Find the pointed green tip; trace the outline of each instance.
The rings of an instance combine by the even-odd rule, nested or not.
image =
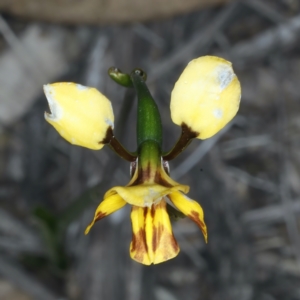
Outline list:
[[[120,85],[126,87],[133,87],[133,85],[129,74],[124,73],[123,74],[121,70],[115,67],[112,67],[108,69],[108,74],[112,80],[113,80]]]

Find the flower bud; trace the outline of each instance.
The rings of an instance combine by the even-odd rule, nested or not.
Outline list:
[[[102,94],[96,89],[73,83],[63,83],[57,83],[44,85],[44,91],[48,101],[51,113],[45,112],[45,118],[58,132],[61,136],[72,144],[81,146],[96,150],[100,149],[104,146],[103,142],[106,136],[107,130],[111,127],[113,130],[114,122],[114,117],[111,102]]]
[[[239,106],[241,94],[241,87],[236,75],[234,73],[230,62],[218,57],[210,56],[203,56],[191,61],[185,69],[176,83],[172,92],[171,99],[171,117],[174,123],[180,126],[186,124],[193,132],[197,133],[197,138],[204,139],[211,137],[223,128],[237,113]]]

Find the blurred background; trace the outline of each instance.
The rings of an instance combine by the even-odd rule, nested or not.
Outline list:
[[[99,0],[76,1],[64,0],[0,0],[0,300],[97,300],[101,299],[120,300],[205,300],[293,300],[300,299],[300,150],[300,0],[253,0],[235,1],[187,0],[183,1]],[[201,232],[189,218],[174,222],[173,226],[181,251],[178,257],[163,264],[146,267],[129,259],[129,245],[131,238],[130,210],[128,206],[96,224],[88,236],[83,234],[106,190],[116,185],[125,185],[129,180],[129,165],[104,147],[103,151],[94,151],[71,145],[64,141],[44,119],[43,113],[49,109],[41,88],[46,82],[71,81],[98,88],[112,101],[116,122],[116,136],[132,151],[136,148],[135,133],[136,103],[130,92],[124,102],[125,89],[112,82],[107,75],[107,69],[114,65],[126,73],[139,66],[148,73],[148,85],[161,110],[164,133],[164,150],[169,150],[179,136],[181,130],[171,122],[169,104],[172,88],[184,68],[191,59],[207,54],[221,56],[231,61],[242,86],[242,102],[238,115],[224,130],[214,137],[205,141],[195,140],[186,151],[170,164],[173,179],[191,186],[189,196],[203,205],[209,236],[209,243],[205,245]]]

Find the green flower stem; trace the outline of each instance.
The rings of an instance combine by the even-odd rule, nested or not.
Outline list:
[[[147,140],[141,145],[139,155],[139,168],[143,169],[144,170],[151,168],[155,169],[155,172],[157,168],[161,163],[161,148],[156,141],[151,140]]]
[[[145,82],[145,74],[141,69],[136,69],[131,72],[130,76],[137,94],[138,101],[137,124],[137,138],[138,150],[144,142],[148,140],[152,140],[156,142],[161,149],[162,143],[162,129],[161,120],[158,108],[156,104],[149,91]]]
[[[161,148],[157,142],[153,140],[147,140],[142,143],[142,144],[140,148],[138,164],[138,181],[136,181],[136,184],[139,184],[149,182],[155,182],[155,179],[157,175],[157,171],[160,169],[161,163]]]
[[[181,135],[180,137],[173,148],[168,152],[163,154],[163,160],[169,161],[177,157],[181,152],[185,150],[194,138],[197,137],[198,134],[192,131],[191,130],[187,125],[183,123],[181,127],[182,129]]]

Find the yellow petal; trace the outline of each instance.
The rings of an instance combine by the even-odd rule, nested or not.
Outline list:
[[[114,195],[112,196],[107,198],[103,200],[97,208],[95,214],[93,221],[87,227],[84,234],[88,234],[91,228],[94,224],[97,221],[118,210],[122,208],[126,203],[119,195]]]
[[[179,192],[174,192],[176,193],[173,193],[168,196],[169,198],[176,207],[184,214],[194,221],[200,228],[204,236],[204,237],[207,244],[207,229],[204,220],[204,215],[203,210],[199,203],[191,199],[184,195]]]
[[[140,185],[123,187],[121,186],[114,187],[105,194],[104,199],[112,195],[118,194],[129,204],[141,207],[150,207],[154,204],[159,202],[163,197],[173,192],[177,191],[181,191],[185,193],[188,192],[189,188],[188,186],[178,184],[177,186],[171,187],[167,187],[157,184],[142,184]]]
[[[157,264],[165,261],[177,256],[180,250],[176,241],[173,235],[172,229],[170,221],[169,216],[166,209],[166,201],[162,201],[156,205],[152,206],[150,214],[152,222],[146,229],[146,236],[152,237],[153,264]]]
[[[131,213],[132,230],[133,234],[132,240],[130,246],[130,254],[131,258],[142,264],[149,265],[152,263],[149,257],[148,252],[148,248],[146,240],[145,223],[145,212],[147,215],[147,208],[138,207],[133,205]]]
[[[131,216],[133,234],[133,238],[130,247],[130,254],[133,259],[143,264],[148,265],[152,263],[157,264],[173,258],[178,255],[179,251],[178,245],[173,235],[171,225],[168,214],[166,211],[166,205],[165,201],[161,201],[157,204],[152,206],[151,208],[147,207],[139,207],[133,206]]]
[[[203,56],[191,61],[185,69],[176,83],[172,92],[171,99],[171,117],[174,123],[180,126],[184,123],[191,128],[192,131],[198,133],[197,139],[205,139],[211,137],[223,128],[237,113],[239,106],[241,94],[241,89],[239,81],[234,73],[230,62],[218,57],[210,56]]]
[[[102,94],[94,88],[86,87],[79,84],[61,82],[63,83],[57,83],[44,85],[44,91],[48,101],[51,113],[45,113],[45,119],[58,131],[60,135],[72,144],[78,145],[92,149],[101,149],[104,144],[100,142],[106,137],[106,133],[109,127],[113,128],[114,117],[110,101]]]

